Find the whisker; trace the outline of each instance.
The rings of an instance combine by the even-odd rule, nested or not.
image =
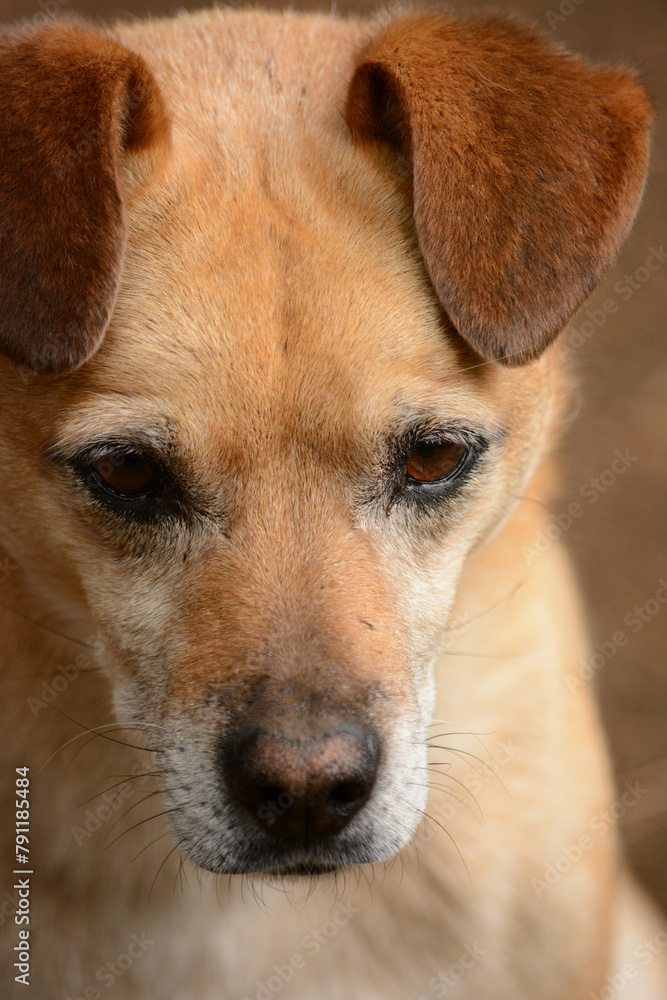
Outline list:
[[[94,795],[75,806],[74,810],[81,808],[93,801],[97,798],[128,782],[139,778],[158,777],[167,772],[173,770],[170,768],[163,771],[145,772],[137,774],[132,774],[121,776],[121,780]],[[110,775],[107,777],[116,777],[116,775]]]
[[[27,674],[28,673],[22,673],[8,674],[2,678],[3,682],[19,682],[25,680],[40,679],[63,676],[62,672],[57,669],[52,671]],[[86,674],[104,674],[103,668],[97,667],[83,668],[77,667],[77,674],[75,680],[79,675]]]
[[[431,745],[429,740],[459,735],[466,736],[476,737],[484,749],[486,748],[479,737],[484,736],[492,736],[497,734],[493,731],[478,733],[469,730],[449,731],[449,730],[442,733],[429,736],[426,741],[428,745]]]
[[[371,881],[368,876],[367,869],[367,865],[360,865],[356,867],[359,874],[359,878],[363,877],[366,881],[369,892],[372,894],[372,885]]]
[[[215,890],[216,898],[221,912],[223,908],[220,898],[219,893],[220,879],[218,876],[214,881]],[[228,881],[228,902],[229,900],[229,896],[231,892],[231,882]]]
[[[448,786],[440,784],[436,782],[429,781],[427,782],[410,782],[407,784],[417,787],[424,787],[444,792],[456,801],[473,816],[478,820],[483,822],[484,818],[481,808],[475,799],[475,803],[479,810],[479,815],[459,796]]]
[[[171,831],[167,830],[144,846],[135,856],[131,859],[130,864],[134,862],[142,853],[159,841],[165,837],[171,835]]]
[[[155,819],[157,819],[177,811],[181,811],[182,806],[177,806],[170,809],[161,811],[161,812],[152,816],[144,818],[122,832],[112,841],[104,847],[105,851],[109,849],[120,839],[140,826]]]
[[[434,771],[439,777],[454,782],[461,786],[471,797],[479,808],[479,805],[473,793],[469,790],[465,782],[450,773],[443,774],[438,771]],[[421,767],[418,769],[425,769],[431,772],[431,764],[435,765],[438,762],[433,762],[425,767]],[[450,766],[448,762],[447,767]],[[441,749],[447,749],[446,747]]]
[[[505,603],[511,601],[519,590],[524,586],[528,579],[528,575],[514,586],[510,592],[493,604],[488,607],[477,615],[462,622],[458,622],[444,630],[445,634],[454,632],[470,625],[484,617]]]
[[[490,775],[496,779],[507,794],[510,795],[504,783],[493,768],[486,762],[476,755],[471,752],[460,749],[456,749],[451,747],[442,747],[434,747],[434,749],[441,749],[450,752],[463,759],[463,756],[472,758],[488,771]],[[479,776],[480,773],[475,767],[474,769]]]
[[[0,605],[14,614],[33,625],[44,630],[57,637],[88,649],[95,649],[96,645],[75,638],[59,631],[34,619],[15,608],[0,600]]]
[[[117,818],[109,829],[108,834],[110,834],[114,828],[136,808],[153,797],[167,793],[169,793],[181,790],[184,786],[180,785],[169,788],[161,788],[155,789],[148,793],[143,797],[128,807],[122,815]]]
[[[179,860],[179,866],[177,874],[174,879],[174,893],[175,895],[176,881],[177,877],[180,885],[181,893],[185,892],[184,891],[183,886],[183,877],[185,878],[185,882],[189,889],[189,882],[188,884],[187,874],[184,867],[184,861],[182,853]]]
[[[78,757],[80,753],[88,747],[99,735],[95,732],[89,734],[90,738],[86,742],[81,744],[77,749],[73,755],[70,762],[71,764]]]
[[[429,741],[436,739],[443,739],[452,736],[462,735],[463,736],[472,736],[487,755],[491,759],[488,749],[481,738],[497,735],[497,731],[481,732],[473,731],[464,727],[459,731],[448,731],[437,734],[433,734],[426,739],[427,745],[437,747]],[[455,723],[447,723],[447,725],[451,725]]]
[[[174,845],[174,846],[168,853],[160,865],[154,877],[150,887],[148,895],[147,900],[149,900],[154,887],[156,881],[161,871],[165,864],[171,856],[180,846],[181,840]]]
[[[132,804],[118,817],[114,821],[107,833],[108,837],[116,827],[116,826],[126,818],[132,810],[153,797],[160,794],[160,789],[157,789],[150,792]]]
[[[115,739],[105,734],[102,730],[113,730],[117,731],[137,729],[153,728],[164,729],[164,727],[149,723],[135,724],[124,724],[116,722],[105,724],[95,727],[86,727],[63,711],[55,706],[50,707],[74,724],[82,728],[82,732],[68,740],[52,753],[39,770],[39,774],[55,756],[73,742],[92,733],[110,741],[127,747],[148,752],[159,753],[158,749],[139,746]]]
[[[523,495],[514,495],[513,499],[523,502],[527,502],[536,504],[550,514],[553,519],[556,515],[555,510],[543,501],[536,498]]]
[[[427,812],[423,811],[424,817],[433,822],[442,830],[452,843],[457,852],[469,878],[472,884],[472,879],[469,870],[461,852],[452,835],[442,824]]]

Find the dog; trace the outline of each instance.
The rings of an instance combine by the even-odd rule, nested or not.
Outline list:
[[[613,817],[639,790],[614,788],[590,686],[565,683],[586,653],[586,630],[567,555],[556,541],[528,569],[521,550],[548,526],[556,444],[565,418],[569,376],[557,336],[609,267],[635,216],[644,186],[653,108],[631,71],[589,65],[511,19],[412,11],[365,19],[221,9],[100,29],[70,22],[4,29],[0,47],[2,272],[0,276],[1,475],[5,747],[3,997],[45,1000],[399,1000],[576,1000],[665,997],[659,922],[623,868]]]

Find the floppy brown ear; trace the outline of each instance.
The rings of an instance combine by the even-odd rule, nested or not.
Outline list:
[[[139,56],[79,26],[71,24],[0,34],[0,319],[0,350],[14,361],[38,371],[58,372],[81,364],[97,350],[103,338],[117,294],[125,242],[123,197],[119,171],[124,157],[159,149],[167,144],[170,129],[160,93],[151,72]]]
[[[551,341],[598,282],[628,231],[641,198],[647,164],[652,107],[644,90],[631,73],[623,70],[591,67],[512,21],[489,17],[460,20],[430,14],[408,16],[390,24],[362,56],[348,91],[346,119],[354,141],[363,144],[390,143],[411,167],[414,223],[425,264],[439,299],[463,338],[483,357],[521,365],[537,356]]]

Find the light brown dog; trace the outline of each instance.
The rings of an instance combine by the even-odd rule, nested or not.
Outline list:
[[[586,686],[565,683],[587,649],[576,589],[557,543],[528,569],[521,550],[543,530],[567,380],[554,338],[601,277],[631,224],[643,189],[652,111],[642,88],[628,71],[590,67],[511,21],[412,14],[371,21],[222,10],[94,32],[73,23],[5,33],[0,46],[2,428],[0,442],[5,645],[4,758],[3,997],[157,1000],[432,1000],[602,1000],[623,981],[623,997],[660,1000],[660,930],[621,872],[612,805],[640,791],[613,791],[593,701]]]

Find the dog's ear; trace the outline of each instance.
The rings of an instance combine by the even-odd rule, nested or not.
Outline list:
[[[131,159],[147,161],[169,143],[169,125],[161,95],[152,74],[138,55],[75,24],[0,34],[0,338],[0,351],[17,363],[42,372],[58,372],[80,365],[96,351],[104,336],[117,293],[125,243],[122,170]]]
[[[512,21],[489,17],[460,21],[429,14],[408,16],[390,24],[361,56],[348,91],[346,119],[354,141],[361,144],[390,144],[409,167],[415,226],[423,259],[439,299],[463,338],[484,358],[522,365],[540,354],[596,285],[626,236],[641,198],[647,164],[652,108],[646,93],[631,73],[623,70],[591,67]]]

